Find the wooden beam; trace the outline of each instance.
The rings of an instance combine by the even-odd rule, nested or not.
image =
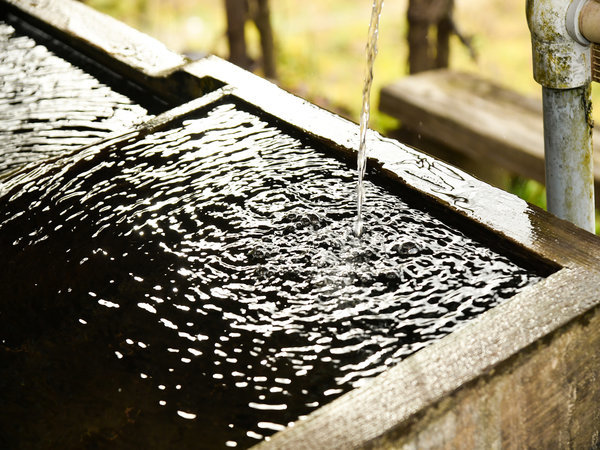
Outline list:
[[[436,70],[406,77],[382,88],[380,99],[380,110],[400,120],[402,126],[429,139],[437,141],[458,153],[485,164],[492,164],[519,175],[544,183],[545,177],[543,125],[541,100],[531,99],[471,74],[457,72],[450,70]],[[600,135],[594,131],[595,154],[596,203],[600,198]]]

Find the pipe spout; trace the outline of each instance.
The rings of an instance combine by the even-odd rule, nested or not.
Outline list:
[[[596,44],[600,44],[600,2],[596,0],[588,0],[583,7],[579,19],[579,25],[582,35],[590,42]]]

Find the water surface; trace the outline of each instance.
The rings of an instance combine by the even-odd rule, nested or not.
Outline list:
[[[46,47],[30,37],[17,32],[13,26],[0,21],[0,173],[67,152],[92,143],[114,132],[125,130],[149,117],[147,110],[79,68],[58,56]]]
[[[458,231],[424,210],[416,209],[378,184],[365,182],[371,198],[362,239],[353,235],[355,172],[336,159],[324,156],[309,142],[289,134],[240,105],[224,102],[143,138],[132,135],[120,142],[96,146],[53,162],[0,186],[0,203],[0,447],[121,448],[195,448],[248,447],[372,377],[542,278]]]

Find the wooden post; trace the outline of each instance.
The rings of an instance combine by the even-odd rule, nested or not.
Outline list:
[[[407,13],[409,26],[408,36],[409,48],[409,69],[411,74],[433,69],[447,67],[449,56],[449,38],[453,31],[452,14],[453,0],[410,0]],[[431,40],[432,31],[437,31],[437,37],[435,41]]]
[[[252,59],[248,56],[245,35],[245,24],[250,17],[259,31],[262,56],[262,63],[264,74],[267,78],[276,79],[276,62],[274,42],[274,33],[271,25],[269,4],[269,0],[225,0],[225,4],[228,27],[227,32],[230,50],[230,55],[229,60],[235,64],[246,69],[251,69],[253,64]]]
[[[225,0],[225,6],[227,21],[227,34],[230,52],[229,57],[229,61],[245,69],[249,69],[251,65],[251,61],[247,53],[247,49],[245,35],[245,25],[247,17],[248,9],[246,0]]]
[[[415,20],[410,18],[410,7],[409,5],[409,27],[408,31],[409,53],[409,70],[411,74],[413,74],[432,69],[433,67],[430,54],[431,50],[431,46],[429,40],[429,24],[426,22]],[[410,5],[417,3],[417,0],[411,0]]]
[[[445,13],[441,18],[437,25],[437,44],[436,61],[435,68],[447,68],[449,65],[450,45],[450,38],[454,30],[454,25],[452,19],[452,12],[454,4],[454,0],[448,0]]]
[[[262,62],[264,74],[267,78],[273,79],[277,79],[276,67],[276,63],[274,43],[274,33],[271,25],[269,4],[269,0],[256,0],[256,7],[254,17],[254,21],[259,31],[260,37],[262,56]]]

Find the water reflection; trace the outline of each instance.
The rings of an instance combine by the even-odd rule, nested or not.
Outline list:
[[[128,139],[51,163],[43,171],[20,177],[0,199],[0,251],[3,257],[0,273],[0,402],[0,423],[12,425],[5,439],[8,444],[44,438],[45,442],[124,447],[157,446],[184,448],[248,447],[378,373],[537,280],[535,275],[370,182],[371,204],[365,215],[367,226],[361,240],[352,234],[354,173],[338,161],[326,158],[307,144],[233,104],[221,104],[205,115],[189,118],[139,140]]]
[[[0,173],[33,162],[90,144],[113,132],[127,129],[149,117],[147,111],[77,67],[55,55],[45,47],[36,43],[32,38],[19,34],[12,26],[0,21],[0,122],[2,126],[0,132]]]

